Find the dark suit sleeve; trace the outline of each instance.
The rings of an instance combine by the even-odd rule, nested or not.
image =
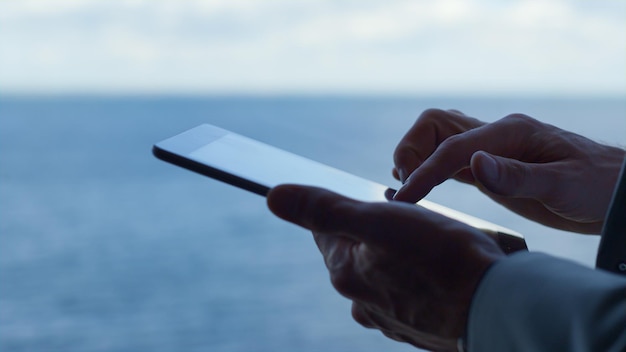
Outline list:
[[[614,272],[619,274],[626,275],[626,161],[622,166],[618,183],[614,192],[610,208],[607,214],[598,251],[596,266],[601,269]]]
[[[570,261],[556,258],[544,254],[524,252],[511,255],[493,265],[482,280],[474,296],[469,318],[467,339],[468,351],[608,351],[626,351],[626,277],[601,270],[594,270]]]

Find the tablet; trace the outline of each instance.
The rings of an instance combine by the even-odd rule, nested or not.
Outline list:
[[[382,202],[389,201],[385,194],[394,194],[394,190],[384,185],[346,172],[307,158],[209,124],[203,124],[153,145],[153,153],[159,159],[263,196],[273,187],[285,183],[306,185],[320,187],[360,201],[373,202]],[[494,237],[506,253],[528,248],[522,235],[509,229],[423,199],[415,204],[474,227]]]

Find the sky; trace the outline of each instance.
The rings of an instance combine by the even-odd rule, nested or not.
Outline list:
[[[401,94],[442,95],[597,95],[623,96],[626,92],[626,0],[531,0],[509,1],[487,0],[390,0],[386,1],[356,0],[146,0],[0,0],[0,93],[191,94]]]

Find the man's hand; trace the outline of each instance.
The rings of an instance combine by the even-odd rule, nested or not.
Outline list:
[[[417,206],[400,202],[380,203],[363,203],[317,188],[289,185],[273,188],[268,195],[268,206],[277,216],[313,231],[315,240],[325,260],[333,284],[337,291],[353,301],[352,313],[355,320],[366,327],[379,329],[388,337],[424,348],[436,350],[456,350],[456,340],[464,334],[472,296],[483,274],[492,263],[505,256],[494,240],[483,233],[465,225]]]
[[[600,233],[624,156],[624,150],[599,144],[579,135],[565,131],[523,115],[515,114],[490,124],[468,117],[457,111],[426,110],[399,143],[394,154],[395,167],[394,176],[405,183],[395,196],[395,200],[415,202],[424,197],[431,189],[450,178],[475,185],[491,198],[523,216],[548,226],[583,233]]]

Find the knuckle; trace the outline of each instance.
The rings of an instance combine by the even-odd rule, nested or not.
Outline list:
[[[461,117],[465,117],[468,115],[465,115],[462,111],[455,109],[448,109],[447,112],[454,115]]]
[[[396,333],[396,332],[388,330],[381,330],[381,333],[388,338],[394,340],[394,341],[403,342],[409,341],[402,338],[401,335]]]
[[[353,301],[351,313],[354,320],[359,324],[367,328],[375,328],[375,325],[369,317],[369,315],[366,310],[363,306]]]
[[[323,215],[324,217],[322,221],[325,221],[325,225],[327,229],[332,231],[345,230],[348,226],[353,218],[359,214],[359,209],[362,203],[352,199],[346,198],[342,198],[338,199],[336,198],[332,201],[325,204],[326,210]]]
[[[330,280],[333,287],[341,294],[346,297],[353,299],[360,299],[367,296],[369,291],[367,281],[364,281],[356,267],[355,259],[352,253],[355,245],[353,245],[348,248],[344,247],[341,248],[337,247],[326,256],[326,263],[330,276]]]
[[[456,134],[451,136],[450,136],[443,141],[439,146],[439,153],[444,152],[450,150],[457,150],[464,142],[466,138],[467,137],[461,134]]]
[[[519,120],[524,121],[528,119],[532,119],[529,116],[521,113],[513,113],[505,116],[504,119],[509,120]]]
[[[336,290],[340,293],[345,296],[351,296],[355,291],[351,273],[349,270],[346,270],[345,265],[340,265],[340,266],[329,269],[330,273],[330,277],[331,283]]]
[[[341,215],[346,213],[349,209],[351,203],[346,199],[340,198],[328,191],[326,191],[313,198],[308,200],[308,203],[303,205],[297,205],[306,208],[310,213],[310,226],[313,230],[323,232],[331,232],[336,231],[338,226],[341,225],[342,217]]]
[[[408,141],[400,143],[394,152],[393,157],[393,161],[396,168],[403,171],[403,175],[398,174],[401,178],[403,176],[406,178],[425,162],[432,153],[431,146],[426,147],[415,145]]]
[[[551,127],[548,125],[527,115],[519,113],[514,113],[506,116],[500,120],[494,123],[499,129],[510,137],[519,141],[522,138],[526,139],[527,143],[540,139],[546,130],[546,127]]]
[[[328,201],[322,200],[316,200],[318,201],[311,205],[311,228],[317,231],[328,231],[328,229],[332,227],[331,222],[332,212],[329,211],[330,205]]]
[[[436,121],[450,116],[450,112],[441,109],[431,108],[423,111],[420,115],[417,121],[419,123],[426,123]]]
[[[510,162],[506,168],[501,168],[500,171],[502,174],[500,178],[506,180],[506,184],[502,183],[494,186],[494,193],[501,195],[507,195],[518,196],[523,189],[529,177],[530,171],[526,163],[520,162]]]
[[[520,113],[514,113],[508,115],[501,119],[501,122],[512,125],[516,126],[535,127],[541,123],[539,121],[527,115]]]

